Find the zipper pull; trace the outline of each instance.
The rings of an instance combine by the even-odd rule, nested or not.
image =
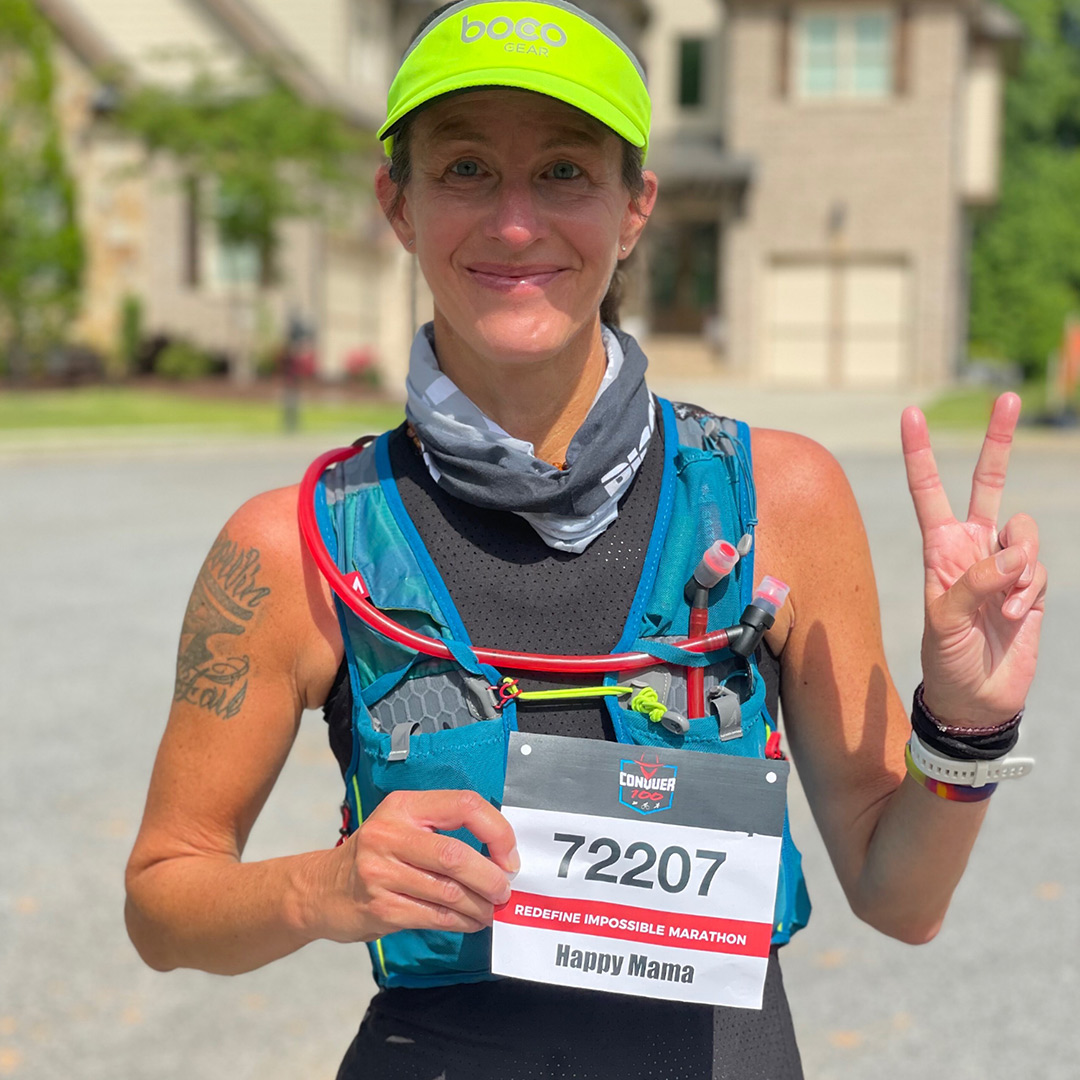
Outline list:
[[[743,734],[741,705],[738,693],[725,686],[718,686],[711,689],[707,695],[709,706],[716,715],[720,741],[725,742],[740,738]]]
[[[391,732],[391,749],[387,760],[392,762],[405,761],[408,757],[410,750],[410,737],[421,729],[421,721],[406,721],[395,724]]]

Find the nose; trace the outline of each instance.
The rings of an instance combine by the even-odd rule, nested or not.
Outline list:
[[[502,178],[495,191],[488,221],[489,236],[500,241],[511,249],[521,250],[543,236],[546,228],[537,193],[529,177],[507,175]]]

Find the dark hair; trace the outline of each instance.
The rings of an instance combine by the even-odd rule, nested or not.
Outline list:
[[[390,162],[390,176],[397,190],[389,212],[391,216],[398,210],[405,189],[411,178],[411,132],[414,113],[404,118],[393,136],[393,144]],[[642,150],[619,136],[622,152],[621,180],[636,205],[645,191]],[[632,255],[618,264],[600,308],[601,321],[614,326],[620,326],[620,307],[625,287],[626,267]]]

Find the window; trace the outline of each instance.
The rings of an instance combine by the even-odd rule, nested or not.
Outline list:
[[[214,268],[214,278],[217,284],[228,287],[250,288],[260,284],[264,277],[263,262],[258,248],[255,244],[230,242],[219,239],[216,251],[216,264]]]
[[[798,21],[796,59],[798,69],[795,84],[801,97],[808,99],[849,98],[881,99],[894,92],[894,27],[892,17],[884,12],[806,14]]]
[[[268,261],[257,239],[248,239],[252,223],[246,220],[237,199],[228,197],[210,181],[190,177],[183,183],[183,208],[182,281],[188,288],[216,293],[233,289],[247,291],[272,282],[274,269],[272,260]],[[208,213],[207,206],[214,207],[214,213]]]
[[[260,231],[259,211],[245,204],[237,192],[222,188],[216,191],[216,241],[212,273],[215,281],[225,287],[253,287],[263,283],[268,274],[257,238]]]
[[[196,177],[188,177],[184,183],[184,212],[183,281],[186,286],[193,289],[199,288],[202,282],[202,251],[201,236],[204,226],[201,215],[200,185]]]
[[[706,42],[702,39],[680,39],[679,46],[679,72],[678,104],[683,107],[695,107],[703,105],[705,101],[705,72]]]

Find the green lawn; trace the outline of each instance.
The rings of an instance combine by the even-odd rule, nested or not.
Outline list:
[[[220,434],[275,434],[283,430],[282,405],[278,400],[250,400],[135,387],[92,387],[75,389],[14,391],[0,388],[0,436],[49,429],[171,428],[193,433]],[[310,432],[334,431],[364,433],[384,430],[401,422],[403,410],[396,404],[350,401],[331,402],[302,399],[300,430]],[[984,427],[998,391],[981,387],[968,387],[947,391],[924,409],[934,428],[973,429]],[[1045,409],[1045,388],[1038,384],[1023,388],[1024,420],[1031,421]]]
[[[50,428],[80,429],[170,427],[205,433],[277,433],[283,429],[281,401],[205,397],[188,393],[129,387],[92,387],[60,390],[0,390],[0,434]],[[304,431],[380,431],[400,423],[403,415],[401,407],[393,404],[351,402],[301,401],[300,429]]]
[[[994,401],[1002,391],[985,387],[962,387],[945,392],[924,408],[929,423],[933,428],[980,429],[985,428]],[[1023,401],[1021,423],[1031,423],[1044,414],[1046,409],[1046,388],[1044,383],[1030,383],[1017,389]]]

